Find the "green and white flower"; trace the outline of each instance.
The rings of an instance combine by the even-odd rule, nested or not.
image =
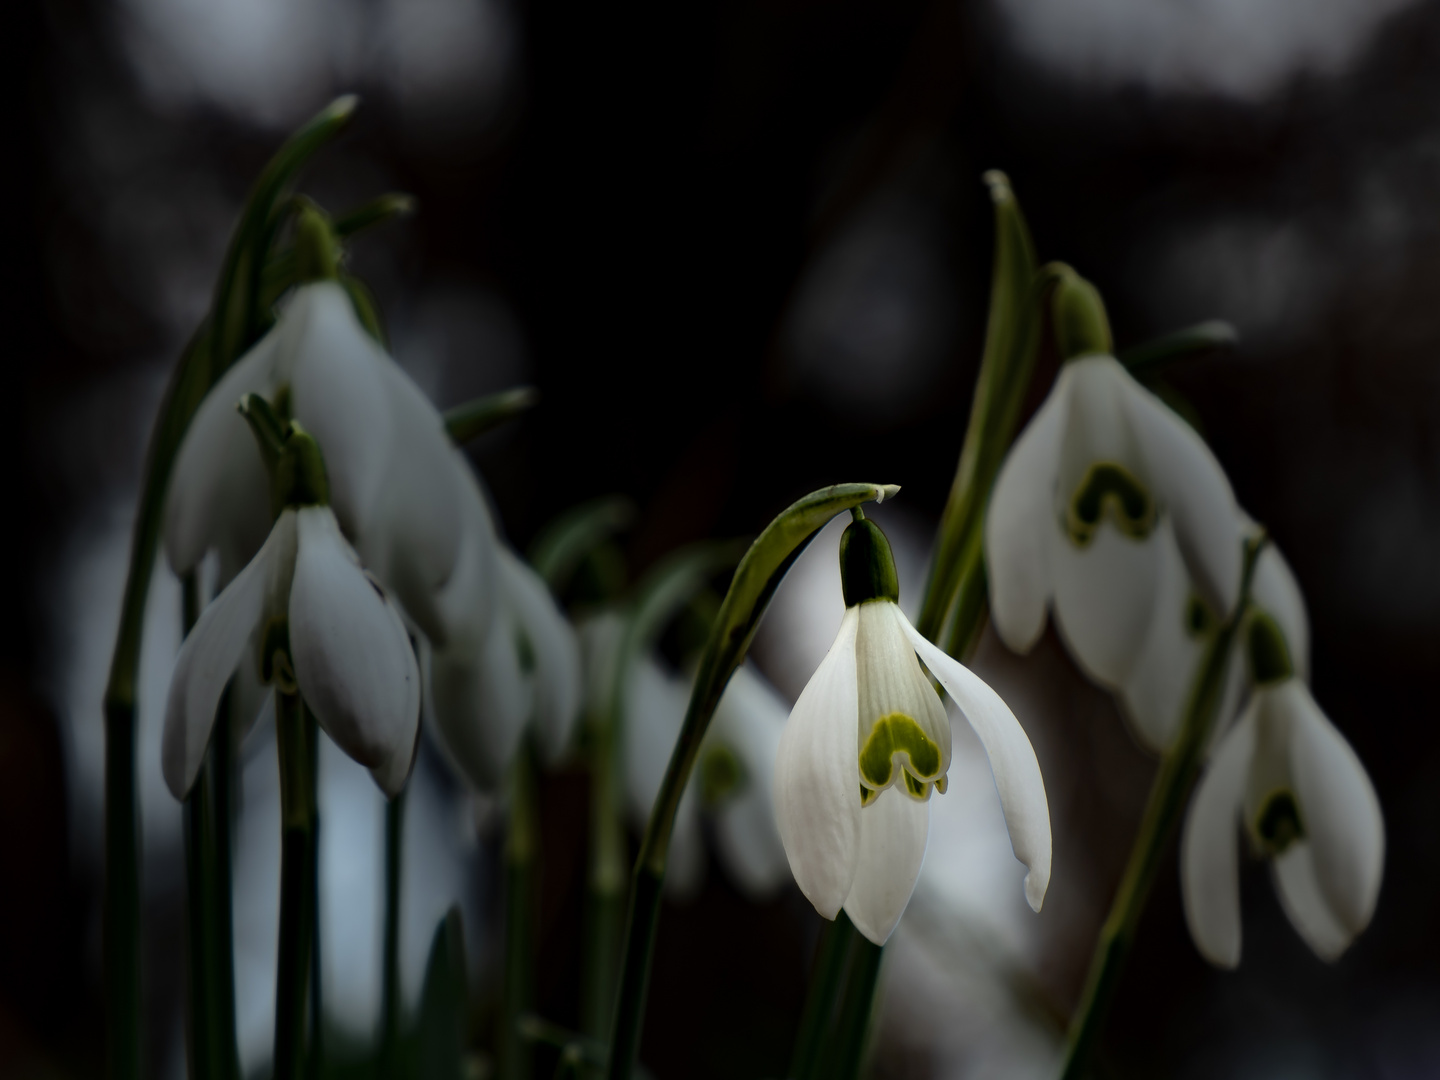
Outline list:
[[[1223,617],[1232,612],[1240,581],[1242,519],[1226,476],[1200,436],[1110,356],[1091,354],[1067,362],[1047,399],[1016,441],[996,480],[984,528],[992,616],[1002,639],[1015,651],[1028,652],[1043,631],[1048,608],[1073,657],[1092,679],[1114,690],[1124,685],[1140,657],[1165,571],[1161,532],[1170,529],[1186,575],[1207,607]]]
[[[1274,884],[1291,923],[1320,958],[1335,960],[1369,923],[1377,901],[1384,861],[1384,824],[1376,792],[1354,751],[1314,701],[1277,620],[1262,612],[1249,618],[1245,644],[1254,689],[1246,712],[1218,746],[1190,804],[1182,838],[1181,869],[1185,913],[1199,952],[1219,967],[1234,968],[1240,961],[1239,835],[1245,833],[1253,850],[1270,861]]]
[[[880,945],[889,937],[909,901],[925,854],[931,791],[946,791],[952,735],[945,709],[926,672],[940,683],[979,737],[989,759],[1015,855],[1028,868],[1024,892],[1032,908],[1039,911],[1050,879],[1051,841],[1048,807],[1038,763],[1024,730],[999,696],[982,680],[919,634],[898,607],[898,587],[889,545],[875,523],[862,519],[852,523],[841,538],[840,557],[846,609],[838,636],[798,700],[781,737],[775,771],[775,798],[780,835],[797,884],[823,917],[834,919],[842,907],[865,936]]]
[[[418,730],[421,679],[402,617],[375,579],[364,571],[327,504],[286,506],[257,554],[205,609],[180,650],[167,703],[162,748],[162,771],[173,795],[185,798],[200,769],[223,690],[247,653],[260,656],[260,678],[286,692],[299,693],[321,726],[350,757],[369,769],[387,795],[401,790],[411,768]]]

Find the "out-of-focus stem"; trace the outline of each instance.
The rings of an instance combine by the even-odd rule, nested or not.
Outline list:
[[[402,1005],[399,969],[399,950],[402,867],[402,842],[406,793],[402,791],[390,800],[386,808],[385,854],[385,916],[383,945],[381,1067],[381,1076],[391,1077],[397,1074]]]
[[[523,742],[511,771],[510,811],[505,848],[506,910],[505,962],[500,1041],[501,1070],[505,1080],[525,1080],[531,1073],[531,1052],[520,1031],[520,1019],[532,1009],[536,950],[534,919],[538,885],[539,828],[535,764],[529,742]]]
[[[616,735],[613,717],[608,716],[593,728],[591,771],[590,842],[584,933],[585,946],[582,995],[582,1033],[601,1040],[609,1034],[618,982],[624,925],[627,867],[625,834],[620,816],[614,745]]]
[[[808,993],[802,1014],[788,1075],[791,1080],[819,1080],[822,1053],[826,1040],[831,1036],[838,1003],[845,985],[846,962],[854,940],[860,935],[843,909],[834,921],[826,924],[819,941]]]
[[[315,876],[317,807],[316,802],[317,728],[298,694],[277,692],[275,696],[282,804],[282,862],[279,949],[277,967],[275,1036],[272,1074],[275,1080],[298,1080],[305,1072],[305,1045],[315,930]]]

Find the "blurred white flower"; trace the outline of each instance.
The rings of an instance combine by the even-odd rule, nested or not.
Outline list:
[[[402,619],[377,582],[362,570],[328,506],[310,505],[283,509],[262,549],[205,610],[181,647],[169,693],[162,747],[164,779],[177,799],[186,797],[203,760],[222,693],[246,654],[258,651],[264,679],[290,692],[299,692],[321,726],[348,755],[369,769],[388,795],[400,791],[409,773],[418,732],[420,683],[414,654]]]
[[[1282,629],[1276,620],[1260,612],[1247,625],[1246,651],[1255,688],[1245,714],[1220,744],[1194,795],[1183,830],[1181,868],[1185,913],[1197,949],[1214,964],[1231,969],[1239,963],[1241,949],[1238,837],[1241,823],[1254,849],[1270,861],[1273,881],[1290,921],[1318,956],[1333,961],[1369,923],[1378,897],[1384,859],[1384,825],[1376,792],[1354,751],[1319,708],[1291,656]]]
[[[925,855],[931,790],[946,791],[951,745],[949,719],[920,662],[956,703],[985,748],[1017,858],[1029,868],[1025,884],[1026,899],[1038,912],[1049,881],[1051,848],[1048,808],[1038,762],[1019,722],[989,685],[915,631],[896,603],[898,588],[888,544],[874,523],[860,519],[848,528],[841,541],[842,578],[847,606],[837,638],[797,702],[782,735],[776,764],[775,797],[780,833],[797,884],[823,917],[834,919],[842,906],[860,931],[879,945],[889,937],[909,901]]]
[[[1172,535],[1187,577],[1206,606],[1225,617],[1233,610],[1240,579],[1243,520],[1224,472],[1199,435],[1109,356],[1089,355],[1066,363],[1046,401],[1015,442],[997,478],[984,530],[992,614],[999,635],[1014,651],[1028,652],[1043,631],[1048,606],[1069,650],[1086,674],[1109,689],[1125,685],[1144,647],[1169,554],[1162,534]]]
[[[245,420],[236,413],[236,404],[246,393],[257,393],[304,426],[323,450],[335,516],[365,563],[394,594],[405,613],[429,637],[443,640],[445,630],[436,607],[437,590],[449,580],[459,556],[464,492],[452,462],[452,448],[439,413],[361,325],[349,297],[336,281],[319,281],[299,287],[275,326],[218,381],[201,404],[177,453],[167,504],[164,537],[169,564],[181,575],[193,569],[210,548],[219,551],[222,584],[247,562],[264,540],[272,520],[268,476]]]

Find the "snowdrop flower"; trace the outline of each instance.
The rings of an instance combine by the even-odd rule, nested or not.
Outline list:
[[[1179,730],[1205,648],[1220,628],[1221,618],[1191,584],[1169,520],[1158,523],[1155,538],[1159,557],[1154,610],[1136,660],[1117,692],[1122,711],[1139,743],[1158,754],[1169,748]],[[1249,593],[1253,605],[1271,614],[1291,646],[1297,675],[1308,679],[1309,630],[1303,596],[1287,562],[1273,543],[1267,543],[1258,557]],[[1242,655],[1240,634],[1229,664],[1215,735],[1223,734],[1238,710],[1246,686],[1247,668]],[[1254,523],[1245,518],[1245,528],[1254,530]]]
[[[887,940],[907,905],[924,859],[932,789],[945,792],[951,752],[951,732],[945,710],[925,671],[935,677],[975,731],[988,756],[1015,855],[1028,869],[1024,891],[1031,908],[1040,910],[1050,876],[1051,840],[1046,793],[1033,749],[1013,713],[988,685],[917,632],[900,610],[893,558],[886,538],[874,523],[858,517],[841,537],[840,558],[846,611],[836,640],[798,700],[781,737],[774,780],[779,830],[793,875],[820,915],[833,920],[842,906],[861,933],[879,945]]]
[[[246,654],[259,656],[260,678],[284,693],[299,693],[321,726],[350,757],[368,768],[388,795],[397,794],[408,777],[418,732],[420,685],[416,661],[404,623],[382,587],[363,570],[329,506],[325,468],[315,443],[297,423],[285,433],[289,467],[283,463],[276,473],[289,489],[276,501],[284,504],[260,550],[203,612],[180,650],[167,703],[162,748],[162,774],[175,797],[186,797],[202,763],[222,693]]]
[[[1254,690],[1245,714],[1221,741],[1191,801],[1182,837],[1181,868],[1185,913],[1199,952],[1217,966],[1232,968],[1239,963],[1241,947],[1238,838],[1242,825],[1253,849],[1269,860],[1274,883],[1290,922],[1320,958],[1335,960],[1369,923],[1377,900],[1384,860],[1384,827],[1376,792],[1352,748],[1319,709],[1291,654],[1279,622],[1262,611],[1249,618],[1245,644]]]
[[[178,574],[191,571],[211,548],[219,552],[223,583],[259,549],[272,522],[266,474],[244,420],[235,413],[235,402],[248,393],[258,394],[301,423],[325,452],[334,514],[366,565],[393,591],[409,617],[433,640],[445,631],[435,609],[435,593],[451,575],[459,553],[461,491],[450,461],[451,445],[438,412],[363,327],[346,292],[336,280],[318,280],[299,286],[275,326],[221,378],[200,405],[178,450],[167,503],[164,537],[169,562]]]
[[[705,867],[701,815],[710,820],[721,863],[738,888],[753,900],[769,899],[785,882],[788,868],[775,817],[773,783],[776,755],[790,705],[747,663],[736,670],[719,701],[676,815],[667,862],[666,889],[673,898],[687,898],[699,890]],[[691,693],[692,680],[668,672],[654,655],[642,656],[629,674],[624,716],[620,719],[626,809],[634,827],[644,831],[679,735]]]
[[[578,638],[551,595],[545,582],[498,538],[478,480],[458,450],[446,465],[457,473],[463,536],[454,574],[435,599],[444,641],[432,649],[429,666],[432,714],[446,751],[460,774],[479,790],[494,790],[504,777],[528,722],[533,718],[539,751],[552,764],[566,751],[581,704],[581,664]]]
[[[997,478],[984,525],[992,616],[1000,636],[1013,651],[1028,652],[1043,631],[1048,607],[1069,650],[1087,675],[1112,690],[1125,684],[1143,647],[1165,568],[1164,532],[1171,532],[1187,578],[1210,610],[1225,618],[1233,610],[1242,570],[1242,520],[1227,478],[1200,436],[1110,356],[1091,354],[1066,362],[1049,396],[1014,444]]]

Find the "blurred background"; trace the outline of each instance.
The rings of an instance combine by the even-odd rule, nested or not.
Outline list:
[[[1435,676],[1440,645],[1440,4],[1400,0],[776,0],[604,5],[532,0],[29,0],[8,6],[4,39],[4,316],[6,511],[0,673],[0,1074],[73,1078],[99,1074],[100,701],[116,626],[144,445],[167,371],[207,306],[224,247],[252,179],[288,131],[341,91],[364,98],[351,132],[317,158],[301,186],[334,212],[390,189],[417,195],[418,214],[355,242],[352,265],[377,294],[397,358],[441,407],[525,381],[541,388],[541,408],[473,448],[510,540],[520,547],[575,501],[619,491],[641,508],[625,549],[632,574],[687,540],[753,533],[802,492],[843,479],[903,484],[886,524],[915,583],[959,453],[984,327],[993,237],[983,169],[1008,172],[1044,259],[1065,259],[1103,290],[1120,348],[1204,318],[1230,319],[1241,346],[1172,370],[1249,512],[1269,527],[1304,587],[1312,620],[1314,693],[1372,773],[1389,829],[1386,879],[1373,925],[1336,965],[1318,962],[1289,927],[1258,864],[1243,873],[1245,952],[1237,973],[1210,970],[1187,939],[1172,856],[1156,887],[1105,1043],[1114,1077],[1422,1078],[1440,1075],[1440,847]],[[1042,916],[1025,910],[982,758],[961,754],[937,816],[923,881],[887,959],[873,1070],[880,1078],[1046,1076],[1137,821],[1154,765],[1050,637],[1023,662],[986,637],[975,665],[1011,702],[1037,747],[1056,827],[1056,874]],[[779,1076],[786,1064],[820,921],[796,890],[755,906],[713,865],[699,898],[665,908],[642,1059],[657,1078]],[[182,815],[158,776],[159,713],[178,636],[179,586],[157,575],[141,685],[147,1060],[155,1077],[184,1075]],[[414,1006],[434,923],[454,901],[463,907],[474,987],[495,981],[498,836],[427,749],[409,806],[403,942],[406,1000]],[[363,1054],[378,1008],[380,796],[340,754],[323,764],[326,996],[339,1046]],[[277,880],[274,766],[262,732],[248,747],[235,870],[241,1057],[252,1071],[267,1059]],[[575,768],[546,780],[540,1011],[573,1026],[583,849],[584,772]],[[833,539],[822,538],[782,591],[756,653],[760,668],[793,700],[839,622]]]

